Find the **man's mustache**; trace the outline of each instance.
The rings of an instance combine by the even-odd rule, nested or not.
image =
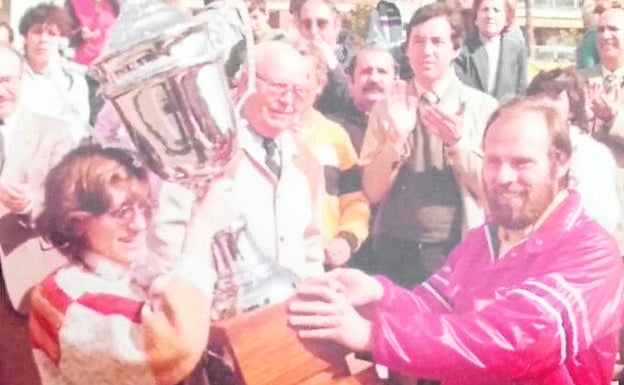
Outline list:
[[[383,86],[379,83],[375,82],[369,82],[364,85],[363,90],[365,92],[369,92],[373,91],[384,92],[385,90]]]

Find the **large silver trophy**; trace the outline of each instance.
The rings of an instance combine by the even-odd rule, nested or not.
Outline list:
[[[109,33],[107,48],[90,69],[91,73],[100,80],[105,97],[112,102],[129,132],[131,139],[148,166],[163,179],[189,186],[200,198],[210,180],[219,176],[235,151],[239,109],[242,99],[236,107],[230,97],[223,65],[232,47],[242,40],[246,41],[248,54],[253,40],[249,27],[247,9],[241,0],[214,1],[192,18],[157,0],[127,0],[122,3],[118,20]],[[218,277],[214,295],[213,318],[218,321],[261,306],[282,302],[293,293],[298,278],[292,273],[280,267],[270,258],[259,253],[247,231],[244,218],[240,217],[233,225],[216,235],[212,243],[214,264]],[[248,70],[250,82],[247,88],[253,91],[254,71],[253,57],[248,55]]]

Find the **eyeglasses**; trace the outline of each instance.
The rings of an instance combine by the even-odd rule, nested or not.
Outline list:
[[[292,91],[295,97],[300,100],[305,99],[309,95],[310,91],[308,88],[298,85],[277,82],[271,81],[257,74],[256,78],[260,80],[265,84],[268,91],[267,93],[273,97],[281,97],[287,93],[288,91]]]
[[[308,30],[311,30],[313,25],[316,25],[318,29],[319,29],[323,30],[327,28],[330,22],[328,19],[302,19],[301,22],[304,27]]]
[[[111,217],[120,224],[127,225],[134,219],[137,212],[144,216],[144,218],[151,218],[153,208],[151,204],[147,203],[125,203],[118,208],[110,211],[105,214]]]

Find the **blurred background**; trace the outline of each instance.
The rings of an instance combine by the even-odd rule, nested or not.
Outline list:
[[[545,70],[574,63],[575,47],[586,27],[590,23],[584,10],[594,6],[592,0],[522,0],[517,3],[516,23],[524,32],[531,55],[529,61],[529,79],[541,70]],[[376,0],[336,0],[337,7],[343,15],[344,26],[351,30],[356,38],[363,39],[369,14]],[[0,0],[0,20],[8,21],[16,31],[18,21],[26,9],[41,2],[41,0]],[[288,11],[289,5],[289,0],[268,0],[271,26],[288,30],[291,26],[291,17]],[[203,0],[179,0],[194,9],[203,6]],[[19,48],[21,44],[21,36],[16,34],[15,47]],[[420,5],[420,0],[412,0],[414,10]],[[64,0],[53,0],[52,3],[63,5]]]

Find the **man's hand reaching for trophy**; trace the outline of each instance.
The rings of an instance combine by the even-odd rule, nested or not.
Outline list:
[[[336,269],[315,280],[302,284],[297,291],[297,297],[288,304],[289,318],[289,324],[296,329],[300,338],[307,339],[327,339],[332,340],[354,351],[370,351],[372,347],[372,324],[357,307],[373,303],[383,296],[383,288],[380,283],[373,278],[358,270],[352,269]]]
[[[289,324],[297,329],[298,337],[305,339],[327,339],[332,340],[354,351],[370,351],[372,347],[372,327],[371,322],[358,313],[354,307],[349,303],[344,293],[337,292],[326,286],[309,283],[302,286],[298,292],[299,299],[290,303],[288,308],[290,313]]]

